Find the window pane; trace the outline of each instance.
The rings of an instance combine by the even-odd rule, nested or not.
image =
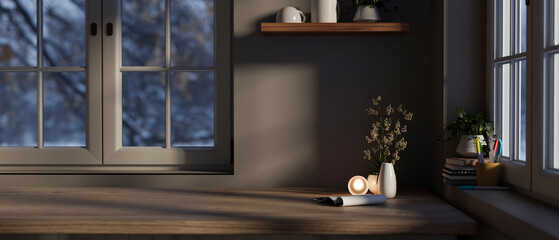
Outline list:
[[[214,0],[171,0],[171,36],[172,66],[214,66]]]
[[[165,66],[165,1],[157,0],[122,0],[122,42],[123,66]]]
[[[0,72],[0,146],[37,146],[37,78],[36,73],[32,72],[28,73],[20,72]]]
[[[559,169],[559,54],[553,54],[553,67],[552,71],[553,75],[553,98],[554,96],[553,105],[554,107],[553,112],[554,116],[553,125],[554,132],[553,133],[553,168]]]
[[[123,146],[165,146],[165,88],[164,73],[142,72],[124,72],[122,84],[123,92]]]
[[[526,82],[527,84],[526,73],[526,59],[517,63],[517,66],[519,70],[518,82],[519,88],[519,113],[518,120],[520,124],[518,125],[519,131],[518,141],[519,147],[518,145],[519,153],[518,160],[526,161],[526,117],[527,89]]]
[[[549,2],[552,2],[554,7],[553,8],[553,17],[552,15],[553,21],[553,27],[554,25],[553,34],[554,36],[553,45],[559,45],[559,4],[559,0],[552,0]]]
[[[85,66],[85,0],[43,0],[43,45],[44,43],[43,56],[44,66]]]
[[[36,29],[37,25],[36,20],[36,0],[0,0],[0,67],[21,67],[25,66],[34,67],[37,63],[37,33]]]
[[[511,0],[500,0],[502,9],[501,10],[501,18],[500,20],[502,25],[501,26],[501,39],[502,43],[501,48],[501,57],[504,56],[508,56],[510,55],[511,43]]]
[[[44,107],[43,111],[44,137],[44,146],[73,147],[80,147],[86,145],[86,81],[84,72],[45,72],[43,76],[44,88]]]
[[[172,98],[172,145],[178,147],[214,147],[214,134],[215,84],[213,72],[173,72],[171,76]]]
[[[511,89],[510,78],[510,65],[509,63],[501,65],[501,115],[500,113],[501,119],[501,132],[502,136],[501,137],[503,144],[502,155],[506,157],[510,157],[510,147],[511,143],[510,134],[510,113],[511,115],[510,106],[511,108],[510,99],[510,93]]]
[[[526,52],[527,36],[527,8],[525,2],[525,0],[516,0],[519,11],[518,15],[519,17],[517,20],[517,25],[519,29],[517,39],[518,43],[517,45],[519,49],[517,49],[517,53],[521,53]]]

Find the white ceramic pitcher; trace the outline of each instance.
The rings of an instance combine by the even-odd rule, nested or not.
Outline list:
[[[311,0],[311,22],[316,23],[336,23],[340,15],[339,8],[337,0]]]
[[[281,23],[298,23],[305,22],[306,18],[304,14],[299,10],[293,7],[284,7],[277,13],[276,18],[276,22]]]

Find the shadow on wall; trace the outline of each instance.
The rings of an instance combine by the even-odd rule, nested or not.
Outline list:
[[[294,6],[308,13],[308,1],[281,1],[273,3],[253,0],[235,1],[235,37],[234,41],[235,91],[236,174],[241,174],[240,178],[251,176],[258,178],[269,176],[265,181],[270,185],[293,186],[344,187],[351,176],[367,173],[363,152],[366,146],[365,137],[369,132],[370,120],[364,111],[373,96],[382,95],[386,103],[401,104],[416,113],[414,121],[409,125],[408,148],[402,155],[398,175],[401,186],[428,186],[429,169],[436,154],[432,151],[439,128],[435,119],[438,104],[430,104],[431,94],[440,90],[439,83],[431,81],[429,40],[430,36],[429,18],[430,5],[413,1],[401,1],[402,16],[409,16],[413,31],[401,36],[377,36],[373,37],[335,36],[290,37],[284,36],[260,36],[259,25],[262,19],[272,21],[276,11],[285,6]]]

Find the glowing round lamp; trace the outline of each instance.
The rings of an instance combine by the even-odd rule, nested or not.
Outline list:
[[[367,179],[361,176],[354,176],[349,180],[348,184],[348,188],[349,192],[353,195],[363,195],[367,193],[369,187]]]

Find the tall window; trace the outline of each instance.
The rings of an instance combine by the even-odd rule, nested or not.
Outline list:
[[[513,161],[526,161],[526,155],[527,151],[526,146],[526,126],[527,74],[526,70],[527,64],[527,8],[524,0],[497,0],[495,3],[495,20],[494,51],[493,64],[495,93],[494,94],[496,123],[498,136],[503,140],[503,157]]]
[[[547,139],[548,143],[549,155],[548,161],[545,162],[545,168],[559,170],[559,1],[548,0],[545,4],[546,12],[545,17],[543,57],[544,65],[542,69],[544,72],[546,94],[549,97],[545,99],[548,107],[549,119],[547,128],[553,129]]]
[[[537,16],[543,16],[534,19],[535,31],[535,42],[534,47],[536,53],[534,56],[535,62],[534,67],[534,71],[541,88],[536,89],[540,106],[538,115],[538,121],[542,130],[539,144],[541,153],[536,160],[533,166],[533,179],[532,177],[533,191],[538,193],[555,199],[559,199],[559,192],[553,191],[559,183],[559,1],[555,0],[546,0],[537,3],[533,6],[538,8]]]
[[[490,71],[492,76],[493,115],[497,125],[497,134],[504,140],[505,172],[506,181],[550,199],[559,199],[559,193],[554,190],[559,182],[559,86],[557,79],[559,79],[559,0],[534,1],[518,0],[493,0],[489,12],[493,25],[490,48],[494,50],[490,61],[491,65]]]
[[[7,165],[160,165],[183,169],[204,169],[227,168],[231,165],[230,22],[230,1],[221,0],[1,0],[0,5],[0,99],[0,164]]]

